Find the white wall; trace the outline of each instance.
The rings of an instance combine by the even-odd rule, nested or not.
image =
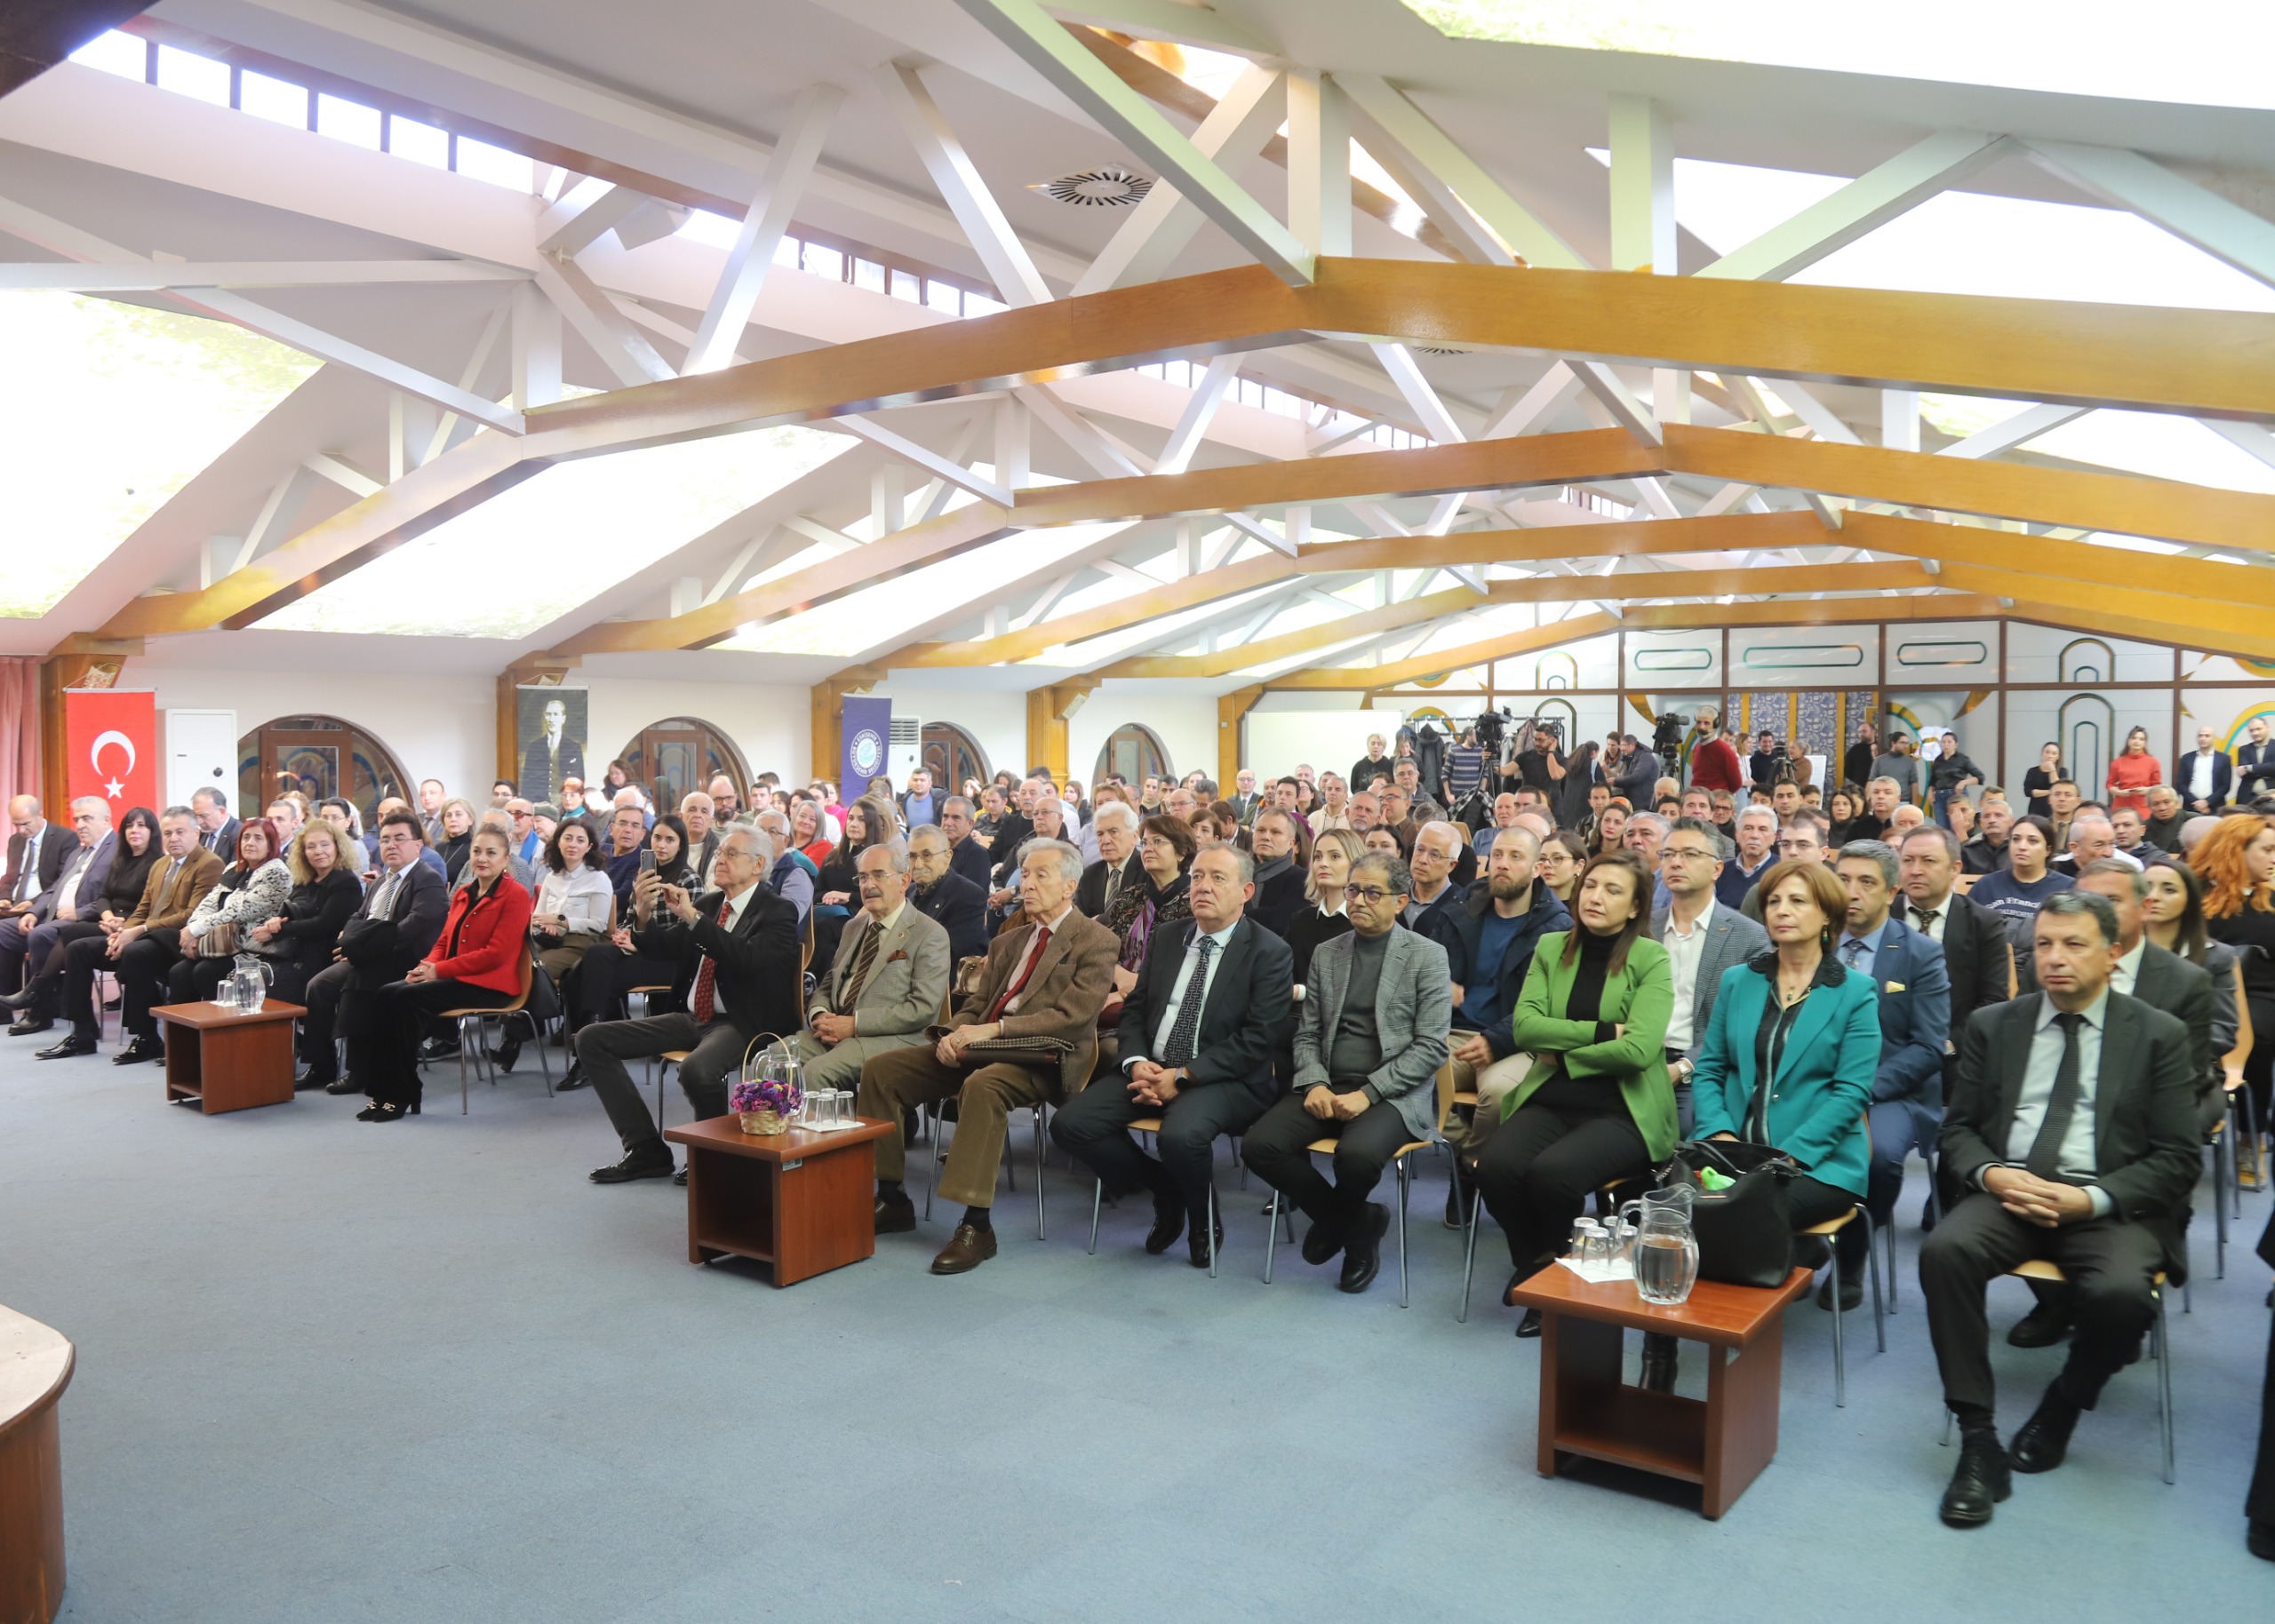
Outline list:
[[[1300,763],[1308,762],[1320,772],[1333,771],[1347,777],[1353,764],[1365,756],[1368,736],[1379,733],[1387,742],[1395,736],[1400,717],[1392,712],[1346,708],[1336,711],[1252,710],[1245,719],[1246,738],[1241,763],[1256,770],[1260,780],[1288,775]]]
[[[890,699],[895,717],[914,716],[925,723],[942,722],[954,724],[971,736],[985,756],[991,773],[1005,769],[1022,774],[1031,763],[1026,760],[1026,701],[1024,691],[989,691],[918,686],[897,679],[878,686],[874,696]],[[1087,776],[1078,763],[1078,776]]]
[[[1186,683],[1132,680],[1108,680],[1091,694],[1069,721],[1069,759],[1074,776],[1088,784],[1106,739],[1120,727],[1133,722],[1149,728],[1161,742],[1174,776],[1199,769],[1214,777],[1217,769],[1217,708],[1215,696]]]
[[[752,774],[773,770],[786,783],[803,783],[810,775],[810,700],[804,688],[742,682],[631,679],[583,672],[571,673],[565,686],[585,688],[589,691],[588,760],[595,771],[625,750],[645,727],[675,716],[705,721],[730,739],[742,752]],[[481,705],[486,716],[491,703],[486,684]],[[484,733],[485,748],[494,748]]]

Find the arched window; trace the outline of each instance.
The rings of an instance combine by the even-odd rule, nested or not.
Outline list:
[[[2079,785],[2082,798],[2097,799],[2105,778],[2115,729],[2113,710],[2109,701],[2098,694],[2079,694],[2064,700],[2058,712],[2058,736],[2063,745],[2063,759],[2066,774]]]
[[[2114,654],[2110,645],[2096,638],[2079,638],[2065,645],[2059,654],[2057,681],[2063,682],[2091,682],[2114,680]]]
[[[1577,661],[1569,653],[1557,652],[1542,656],[1537,667],[1539,688],[1544,690],[1577,688]]]
[[[1116,773],[1134,786],[1141,786],[1145,776],[1169,777],[1172,770],[1169,760],[1156,735],[1142,725],[1132,723],[1116,728],[1099,752],[1090,782],[1094,784]]]
[[[237,813],[251,816],[245,808],[263,808],[284,788],[299,788],[314,800],[338,795],[356,805],[367,829],[371,826],[378,800],[393,796],[415,800],[416,784],[386,745],[351,723],[329,716],[299,715],[273,719],[240,737]]]
[[[728,776],[740,793],[746,792],[750,774],[739,752],[723,733],[698,719],[675,716],[645,726],[620,753],[633,782],[646,786],[659,808],[675,808],[688,792],[705,788],[714,776]],[[591,767],[595,776],[604,770],[605,762],[592,762]]]
[[[942,722],[927,722],[922,728],[921,752],[922,766],[931,774],[935,792],[950,795],[961,793],[967,778],[986,784],[991,776],[986,757],[972,736],[957,725]]]

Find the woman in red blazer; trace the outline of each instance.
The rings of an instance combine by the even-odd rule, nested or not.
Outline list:
[[[349,1038],[349,1069],[373,1102],[356,1119],[387,1123],[419,1111],[422,1088],[418,1065],[419,1048],[432,1019],[446,1009],[504,1007],[521,996],[529,959],[528,930],[534,904],[530,892],[507,874],[508,836],[495,828],[483,827],[473,836],[467,865],[470,880],[453,894],[441,934],[425,959],[413,967],[404,980],[380,988],[367,1031]]]

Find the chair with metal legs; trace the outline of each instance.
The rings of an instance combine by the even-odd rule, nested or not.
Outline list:
[[[1465,1224],[1465,1260],[1461,1294],[1457,1317],[1457,1322],[1465,1324],[1472,1297],[1476,1243],[1482,1202],[1473,1196]],[[1648,1186],[1648,1180],[1640,1177],[1615,1181],[1600,1188],[1594,1194],[1599,1214],[1616,1214],[1622,1202],[1631,1198],[1627,1192],[1640,1192]],[[1458,1155],[1455,1159],[1455,1177],[1459,1178]]]
[[[1217,1278],[1218,1249],[1216,1236],[1217,1219],[1217,1196],[1213,1180],[1213,1146],[1210,1185],[1208,1191],[1207,1213],[1209,1227],[1209,1274],[1211,1278]],[[1089,1254],[1095,1256],[1101,1215],[1104,1189],[1102,1177],[1095,1182],[1092,1220],[1088,1247]],[[1130,1131],[1157,1135],[1162,1124],[1160,1117],[1138,1118],[1130,1125]]]
[[[1410,1155],[1440,1142],[1453,1105],[1454,1071],[1450,1059],[1438,1069],[1435,1078],[1436,1109],[1433,1137],[1405,1142],[1395,1151],[1390,1160],[1397,1180],[1397,1226],[1400,1272],[1400,1307],[1408,1307],[1409,1302],[1407,1235],[1407,1206],[1411,1185]],[[1267,1250],[1263,1277],[1264,1284],[1271,1284],[1282,1206],[1281,1193],[1275,1188],[1267,1210]],[[1305,1146],[1307,1154],[1333,1154],[1338,1142],[1334,1137],[1321,1137]]]
[[[929,1116],[932,1154],[930,1159],[923,1215],[927,1222],[930,1220],[934,1192],[946,1149],[943,1124],[954,1119],[946,1113],[954,1102],[949,1098],[933,1102],[923,1109]],[[1045,1136],[1047,1103],[1038,1102],[1026,1108],[1031,1111],[1037,1166],[1034,1182],[1038,1239],[1045,1238],[1045,1202],[1042,1176],[1047,1153]],[[1002,1171],[1008,1190],[1016,1195],[1016,1177],[1007,1124],[1005,1151],[1002,1157]]]
[[[471,1048],[490,1085],[495,1087],[498,1074],[491,1046],[491,1023],[497,1022],[502,1031],[504,1021],[525,1012],[534,983],[536,962],[533,955],[525,955],[521,963],[521,987],[514,1001],[502,1007],[452,1009],[439,1012],[438,1018],[456,1021],[459,1037],[462,1116],[468,1111],[468,1052]],[[548,1099],[554,1093],[542,1032],[535,1042]]]
[[[1866,1250],[1872,1288],[1879,1352],[1887,1350],[1881,1278],[1879,1253],[1871,1217],[1861,1202],[1844,1215],[1796,1232],[1824,1240],[1830,1265],[1830,1286],[1832,1297],[1833,1341],[1836,1407],[1845,1407],[1845,1347],[1843,1329],[1846,1310],[1841,1307],[1841,1270],[1836,1242],[1838,1235],[1852,1222],[1862,1221],[1866,1226]]]

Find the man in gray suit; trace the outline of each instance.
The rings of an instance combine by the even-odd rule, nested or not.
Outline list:
[[[939,1020],[951,975],[950,943],[945,928],[907,903],[911,864],[906,843],[896,839],[866,848],[856,863],[862,911],[842,934],[833,967],[818,984],[806,1011],[810,1030],[828,1051],[805,1066],[806,1079],[812,1086],[842,1088],[857,1087],[864,1063],[874,1055],[922,1043],[926,1027]]]
[[[44,889],[28,907],[0,921],[0,984],[28,989],[61,939],[61,926],[99,915],[100,894],[116,856],[119,840],[112,828],[108,802],[100,797],[84,797],[70,804],[78,846],[68,853],[54,883]],[[26,996],[20,1006],[25,1011],[10,1028],[10,1035],[28,1035],[47,1030],[52,1023]]]
[[[1401,1144],[1432,1138],[1436,1129],[1435,1075],[1448,1060],[1452,1007],[1449,967],[1443,946],[1397,927],[1412,886],[1406,863],[1389,853],[1369,853],[1353,864],[1345,899],[1353,931],[1321,945],[1312,960],[1293,1047],[1294,1086],[1250,1128],[1242,1146],[1248,1164],[1265,1183],[1287,1195],[1313,1222],[1301,1248],[1305,1261],[1318,1266],[1344,1253],[1340,1290],[1364,1291],[1378,1271],[1380,1242],[1390,1222],[1386,1206],[1366,1199]],[[1337,1139],[1332,1184],[1313,1165],[1306,1146],[1320,1137]]]
[[[1723,971],[1770,945],[1764,927],[1718,901],[1718,881],[1727,861],[1721,836],[1703,820],[1686,818],[1675,822],[1661,851],[1660,878],[1670,894],[1669,905],[1654,912],[1649,931],[1667,950],[1673,982],[1673,1006],[1665,1040],[1665,1058],[1675,1086],[1682,1132],[1689,1134],[1693,1107],[1689,1080],[1697,1050],[1709,1029],[1712,1007]]]

